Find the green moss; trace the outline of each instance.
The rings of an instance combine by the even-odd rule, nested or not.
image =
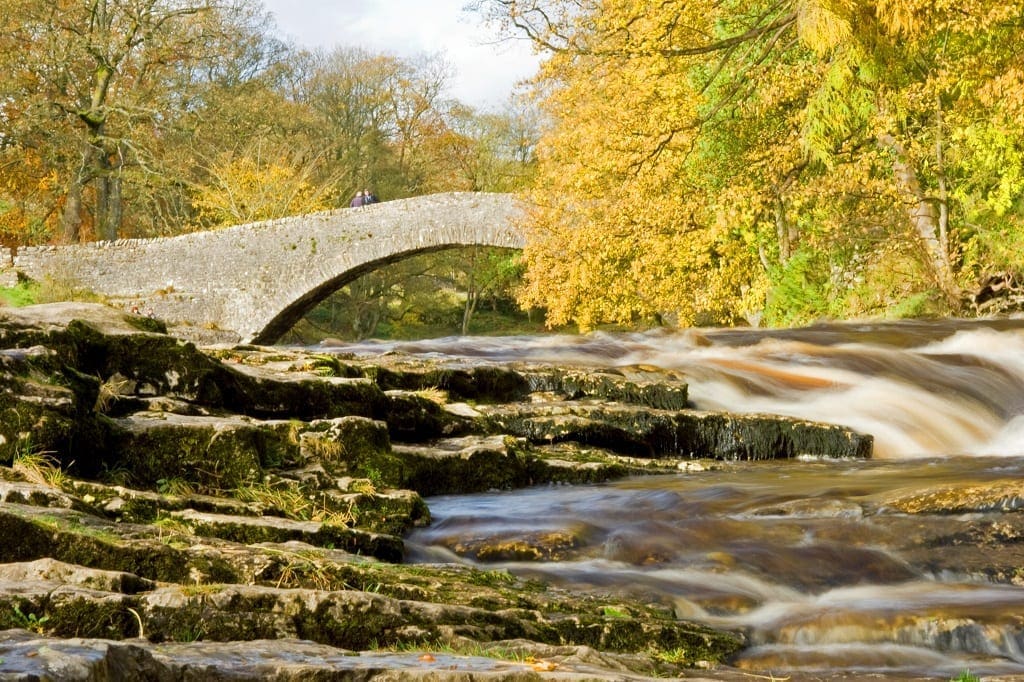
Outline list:
[[[260,456],[272,435],[256,426],[232,425],[220,429],[208,424],[154,423],[143,429],[119,429],[111,436],[112,446],[109,454],[117,459],[105,462],[109,465],[128,469],[137,485],[158,490],[161,481],[178,480],[206,490],[234,489],[260,479],[263,473]]]
[[[392,633],[394,629],[406,625],[400,614],[388,613],[381,609],[375,609],[363,601],[332,603],[324,601],[313,611],[306,611],[296,622],[297,634],[301,638],[330,644],[334,646],[356,650],[370,649],[372,645],[387,645],[397,641]]]
[[[125,599],[114,599],[76,598],[52,603],[48,612],[50,617],[51,635],[58,637],[71,637],[121,639],[136,636],[138,632],[138,622],[129,609],[131,602]]]
[[[507,585],[515,583],[516,579],[505,570],[492,570],[486,571],[474,569],[467,576],[471,583],[477,585],[483,585],[492,587],[502,585]]]
[[[13,287],[6,287],[0,288],[0,299],[7,305],[17,307],[21,307],[37,303],[38,290],[39,288],[38,284],[30,280],[19,278],[17,285]]]
[[[167,329],[166,324],[162,321],[158,319],[146,316],[132,315],[126,315],[124,319],[130,325],[140,331],[161,334],[167,334]]]
[[[141,577],[168,582],[188,582],[191,576],[196,574],[208,576],[209,581],[234,582],[240,578],[225,558],[170,547],[156,540],[150,541],[120,537],[111,530],[114,526],[100,527],[55,515],[26,518],[2,509],[0,516],[0,560],[7,562],[31,561],[46,557],[87,567],[131,573]]]

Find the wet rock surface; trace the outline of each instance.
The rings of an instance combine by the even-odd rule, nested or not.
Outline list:
[[[618,679],[669,674],[726,660],[744,644],[742,636],[677,619],[668,606],[596,593],[578,594],[507,574],[446,564],[406,565],[403,533],[431,522],[424,496],[561,483],[597,482],[628,475],[677,471],[691,459],[762,459],[802,455],[869,456],[871,437],[831,426],[772,416],[734,417],[688,410],[686,385],[678,377],[637,367],[591,374],[562,368],[440,364],[398,356],[364,359],[244,345],[203,350],[165,334],[160,323],[96,305],[68,304],[1,311],[0,330],[0,630],[0,679],[217,679],[235,669],[234,679],[431,679],[532,679],[540,673],[571,679]],[[505,544],[463,538],[462,550],[492,560],[555,559],[574,550],[574,533],[540,533],[522,542]],[[434,649],[432,661],[404,652]]]

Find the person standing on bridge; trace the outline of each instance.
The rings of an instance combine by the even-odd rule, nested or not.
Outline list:
[[[353,208],[358,207],[365,205],[365,197],[363,191],[358,191],[350,202],[349,206]]]
[[[368,205],[379,202],[376,195],[369,189],[364,189],[363,194],[363,205]]]

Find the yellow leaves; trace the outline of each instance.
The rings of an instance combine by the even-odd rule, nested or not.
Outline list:
[[[818,80],[806,103],[800,131],[803,147],[811,159],[828,167],[833,167],[836,155],[844,152],[844,142],[864,136],[878,114],[879,100],[877,85],[863,78],[864,64],[870,64],[871,57],[862,53],[860,46],[852,45],[834,54],[816,75]]]
[[[798,0],[796,6],[798,35],[803,43],[819,54],[825,54],[851,39],[853,34],[851,23],[851,11],[853,3],[842,0]]]
[[[912,35],[922,27],[919,4],[920,0],[876,0],[876,15],[882,27],[892,34]]]
[[[694,319],[699,312],[718,308],[737,295],[734,275],[722,277],[724,263],[715,257],[730,236],[696,223],[694,213],[700,205],[680,201],[677,194],[636,182],[612,200],[563,201],[558,208],[537,209],[531,220],[532,227],[524,257],[529,269],[520,299],[526,304],[547,306],[549,324],[563,324],[573,319],[584,330],[603,322],[634,324],[671,311],[685,321]],[[732,260],[737,272],[750,268],[750,260]]]
[[[1014,209],[1024,190],[1024,150],[1019,129],[994,121],[980,121],[962,129],[956,136],[957,153],[951,161],[968,163],[973,173],[954,189],[954,195],[962,204],[972,222],[979,220],[988,214],[1001,218]]]
[[[682,322],[699,318],[727,321],[739,313],[757,316],[780,272],[800,273],[820,295],[818,314],[875,299],[863,293],[842,293],[864,279],[864,268],[894,253],[911,260],[922,233],[912,225],[908,205],[947,203],[949,252],[954,253],[981,219],[1001,218],[1018,222],[1024,194],[1024,66],[1017,47],[1024,9],[1009,0],[796,0],[796,31],[750,40],[727,52],[679,57],[658,50],[666,45],[699,44],[747,32],[751,17],[772,15],[768,4],[735,5],[627,0],[604,0],[585,42],[594,52],[557,54],[549,60],[540,84],[553,128],[544,139],[533,198],[539,206],[526,254],[529,268],[523,300],[548,307],[552,322],[578,321],[584,328],[605,321],[630,323],[661,312],[676,312]],[[930,282],[892,284],[891,291],[918,291]],[[913,193],[900,183],[901,172],[919,178]],[[899,158],[881,143],[883,139],[898,140]],[[923,269],[910,269],[907,277],[919,277]]]
[[[1021,67],[1012,66],[1004,72],[999,74],[979,88],[978,95],[981,102],[992,109],[1000,112],[1006,117],[1007,121],[1020,127],[1024,127],[1024,71]]]
[[[312,168],[295,164],[284,158],[271,162],[248,156],[233,158],[228,155],[224,157],[210,169],[210,182],[196,188],[193,197],[193,204],[202,225],[208,227],[225,226],[272,219],[324,210],[330,207],[330,197],[325,194],[323,185],[311,181]]]

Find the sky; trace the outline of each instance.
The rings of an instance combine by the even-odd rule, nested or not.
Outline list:
[[[441,53],[454,70],[448,95],[479,109],[498,110],[506,103],[516,82],[533,74],[536,70],[539,60],[525,40],[496,41],[494,30],[483,25],[477,14],[461,11],[468,0],[262,0],[266,9],[273,14],[282,37],[308,48],[363,47],[374,52],[385,52],[404,57]]]

